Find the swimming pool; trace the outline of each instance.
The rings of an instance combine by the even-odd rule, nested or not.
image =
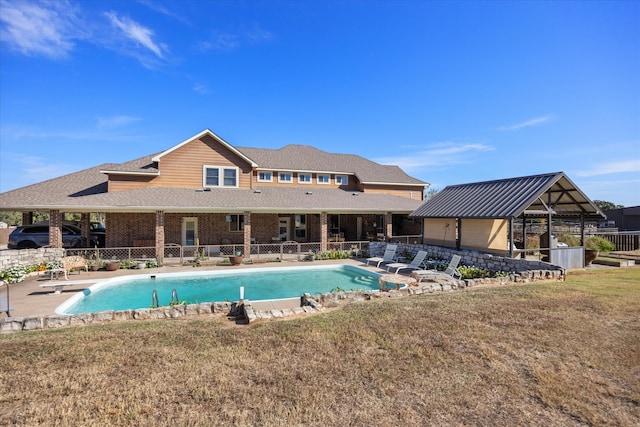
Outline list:
[[[379,275],[362,268],[346,265],[326,265],[323,266],[259,268],[229,271],[212,271],[181,273],[162,273],[150,275],[125,276],[111,279],[93,286],[75,295],[56,308],[57,314],[76,314],[115,310],[147,308],[151,306],[153,290],[157,292],[159,305],[170,305],[173,289],[175,289],[181,303],[193,304],[207,302],[238,301],[240,287],[244,287],[244,298],[253,301],[292,298],[298,297],[305,293],[315,294],[329,292],[333,290],[377,290]]]

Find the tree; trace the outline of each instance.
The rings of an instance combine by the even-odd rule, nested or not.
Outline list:
[[[430,199],[436,195],[440,190],[436,188],[430,188],[426,190],[425,189],[424,198],[425,201]]]
[[[599,200],[593,200],[594,204],[601,210],[604,211],[617,209],[625,207],[622,205],[617,205],[612,202]]]

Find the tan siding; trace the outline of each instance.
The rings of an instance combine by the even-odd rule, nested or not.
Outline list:
[[[461,219],[461,248],[494,252],[503,252],[507,249],[508,231],[508,221],[499,219]]]
[[[455,247],[456,243],[456,218],[426,218],[424,221],[424,243],[444,246]]]
[[[357,180],[354,176],[349,176],[349,185],[347,186],[335,185],[335,174],[330,174],[330,184],[319,184],[317,181],[317,175],[327,175],[325,174],[320,174],[312,173],[312,181],[310,184],[298,182],[298,172],[292,172],[293,179],[291,183],[279,182],[278,179],[278,171],[272,171],[273,176],[271,182],[258,181],[258,175],[259,171],[254,170],[252,176],[254,186],[285,186],[290,187],[315,188],[341,188],[350,191],[358,190]]]
[[[412,199],[417,200],[423,200],[423,187],[410,187],[398,185],[396,186],[389,185],[385,186],[377,185],[369,185],[371,184],[363,186],[363,192],[382,194],[386,194],[398,196]]]
[[[111,192],[130,190],[144,187],[149,186],[149,182],[155,177],[138,176],[110,175],[108,182],[108,191]]]
[[[203,166],[234,166],[239,168],[239,188],[251,188],[251,168],[249,164],[226,148],[210,136],[206,136],[201,139],[193,141],[163,157],[159,163],[160,176],[150,182],[150,186],[193,188],[199,188],[203,186]]]

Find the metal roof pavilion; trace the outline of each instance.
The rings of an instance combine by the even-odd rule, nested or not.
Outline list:
[[[428,218],[474,218],[497,219],[512,219],[522,216],[539,216],[578,217],[585,219],[601,219],[606,217],[598,207],[562,172],[457,185],[447,186],[413,212],[410,216]]]

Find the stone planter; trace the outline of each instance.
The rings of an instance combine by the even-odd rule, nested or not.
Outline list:
[[[96,263],[97,264],[93,264],[89,266],[89,269],[92,271],[98,271],[100,269],[100,265]]]
[[[591,265],[592,261],[593,261],[598,257],[599,253],[599,251],[595,250],[591,250],[585,249],[584,254],[585,266]]]
[[[120,267],[120,263],[117,261],[113,262],[107,262],[105,265],[105,267],[107,271],[115,271],[119,269]]]
[[[243,259],[243,257],[241,256],[229,256],[229,260],[232,266],[233,265],[239,265],[242,263]]]
[[[146,262],[138,262],[137,264],[137,268],[140,269],[144,269],[146,266]]]

